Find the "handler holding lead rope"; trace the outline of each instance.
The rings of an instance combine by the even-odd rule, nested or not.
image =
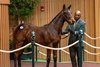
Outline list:
[[[84,46],[83,41],[82,41],[84,38],[85,24],[85,23],[81,18],[80,20],[81,16],[81,12],[80,11],[76,11],[74,16],[75,22],[70,23],[70,25],[68,25],[66,29],[62,31],[62,35],[69,33],[70,33],[69,41],[68,45],[72,44],[73,43],[78,40],[80,40],[80,42],[73,46],[69,48],[70,56],[72,64],[72,67],[78,67],[76,66],[81,67],[82,67],[82,53]],[[76,55],[77,57],[77,62],[76,59]],[[78,65],[77,63],[78,60]]]

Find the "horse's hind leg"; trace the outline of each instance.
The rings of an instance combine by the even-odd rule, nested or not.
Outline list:
[[[16,66],[21,67],[21,52],[16,52],[14,55],[14,67],[18,67]],[[18,64],[17,62],[18,59]]]
[[[21,55],[19,55],[18,58],[18,67],[21,67]]]
[[[16,61],[17,61],[16,55],[14,53],[14,67],[17,67]]]
[[[53,57],[54,63],[54,67],[57,67],[57,50],[53,50]],[[54,49],[55,48],[59,47],[57,45],[53,45]]]
[[[50,62],[51,58],[51,50],[47,49],[47,62],[46,67],[49,67]]]

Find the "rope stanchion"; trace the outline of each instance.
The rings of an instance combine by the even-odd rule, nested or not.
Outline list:
[[[32,59],[32,67],[35,67],[34,58],[34,51],[35,39],[35,32],[33,30],[31,39],[32,51],[32,57],[31,55]]]

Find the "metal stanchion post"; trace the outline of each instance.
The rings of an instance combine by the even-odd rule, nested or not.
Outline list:
[[[38,58],[38,54],[37,45],[36,46],[36,63],[38,61],[37,58]]]
[[[34,52],[35,40],[35,32],[32,32],[32,39],[31,43],[32,47],[32,67],[36,66],[34,64]]]
[[[83,56],[82,51],[83,51],[82,48],[82,38],[83,32],[84,31],[80,30],[79,37],[79,58],[80,56],[79,63],[79,67],[82,67],[82,54]]]

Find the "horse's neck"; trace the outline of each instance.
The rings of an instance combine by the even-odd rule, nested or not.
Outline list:
[[[52,20],[50,24],[55,27],[53,28],[59,32],[57,33],[60,33],[62,29],[63,23],[64,25],[64,19],[62,15],[62,11],[58,13],[56,17]]]

